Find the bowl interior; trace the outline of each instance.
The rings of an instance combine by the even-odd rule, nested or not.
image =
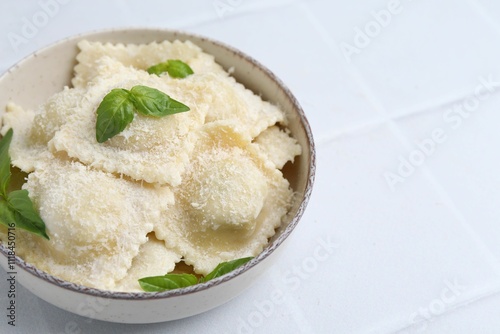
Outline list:
[[[299,104],[287,88],[268,70],[251,58],[228,46],[203,37],[176,31],[148,29],[123,29],[94,32],[71,37],[47,47],[24,59],[0,77],[0,114],[4,112],[6,104],[12,101],[26,108],[35,108],[53,94],[70,85],[78,51],[77,44],[81,39],[115,43],[136,43],[140,44],[166,40],[189,40],[201,47],[204,51],[215,56],[215,60],[226,69],[234,68],[233,77],[266,100],[281,106],[286,113],[289,120],[289,129],[301,145],[303,150],[302,155],[292,164],[288,164],[284,170],[285,177],[290,181],[291,186],[297,195],[292,208],[285,222],[278,230],[264,251],[255,259],[230,275],[236,275],[252,267],[269,254],[285,240],[298,222],[305,208],[311,192],[315,169],[315,151],[310,127]],[[17,259],[22,268],[28,268],[22,259]],[[0,244],[1,253],[6,254],[6,248]]]

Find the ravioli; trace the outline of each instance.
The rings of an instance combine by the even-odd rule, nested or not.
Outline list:
[[[287,162],[293,162],[295,157],[301,154],[301,147],[295,138],[291,137],[288,130],[281,129],[277,126],[272,126],[261,133],[254,141],[262,152],[262,153],[266,155],[269,160],[272,161],[276,168],[282,169]]]
[[[66,161],[58,159],[52,159],[40,164],[34,172],[29,174],[27,182],[24,186],[46,225],[47,233],[51,236],[49,241],[36,236],[26,235],[27,242],[18,244],[18,252],[27,261],[41,269],[66,280],[93,287],[108,289],[113,288],[116,281],[123,278],[132,264],[132,259],[138,255],[140,246],[148,241],[146,235],[152,231],[155,223],[174,201],[172,192],[167,188],[156,188],[125,180],[105,172],[94,170],[78,162]]]
[[[140,247],[139,253],[134,259],[132,265],[127,273],[126,277],[116,283],[116,285],[112,290],[128,292],[129,291],[142,291],[138,282],[140,278],[151,276],[159,276],[164,275],[174,270],[176,264],[181,260],[181,256],[173,251],[166,247],[164,241],[158,240],[152,232],[148,237],[148,241]]]
[[[189,160],[189,154],[194,146],[194,131],[203,124],[208,105],[197,101],[203,98],[201,92],[189,89],[191,80],[179,80],[159,77],[126,66],[108,57],[101,59],[98,71],[100,76],[89,87],[84,96],[80,109],[68,118],[65,124],[55,134],[49,145],[53,151],[64,151],[71,157],[106,172],[124,174],[136,180],[141,180],[151,183],[178,185],[181,181],[181,175]],[[118,87],[128,89],[140,84],[154,88],[166,93],[171,97],[191,107],[191,111],[160,118],[155,118],[136,114],[132,123],[122,132],[105,143],[98,143],[95,137],[95,126],[96,120],[95,111],[106,94],[112,89]]]
[[[189,41],[183,42],[177,40],[173,42],[167,41],[136,45],[134,44],[116,44],[96,42],[84,40],[78,43],[80,51],[77,57],[78,63],[75,68],[75,76],[72,80],[73,87],[86,87],[86,85],[100,75],[95,69],[97,64],[102,57],[110,57],[128,67],[145,70],[152,66],[170,59],[178,59],[183,61],[189,65],[197,73],[214,72],[227,75],[220,65],[215,62],[213,56],[205,53],[197,46]]]
[[[206,123],[217,121],[229,121],[233,123],[234,128],[249,140],[254,138],[267,128],[279,122],[287,123],[283,112],[277,107],[263,100],[231,77],[210,74],[206,76],[204,91],[212,97],[212,102],[211,107],[206,117]]]
[[[289,209],[293,193],[281,172],[268,163],[253,144],[247,142],[225,122],[212,122],[204,127],[193,153],[193,159],[184,181],[180,186],[174,189],[176,200],[176,206],[165,213],[162,224],[155,224],[155,231],[158,238],[164,239],[167,245],[184,256],[184,262],[193,266],[196,273],[207,274],[219,263],[243,257],[259,255]]]

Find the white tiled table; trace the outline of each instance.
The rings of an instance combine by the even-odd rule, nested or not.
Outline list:
[[[37,333],[414,333],[500,333],[500,11],[500,2],[493,0],[380,0],[322,1],[278,0],[133,1],[61,0],[20,1],[0,0],[0,67],[2,71],[36,49],[73,34],[101,28],[136,26],[176,28],[205,35],[232,45],[253,56],[281,77],[297,96],[311,122],[318,150],[318,171],[313,197],[302,221],[290,239],[281,261],[256,285],[230,303],[202,315],[168,323],[148,325],[119,325],[86,319],[55,308],[19,286],[17,298],[17,327],[8,326],[4,311],[0,311],[0,332]],[[0,309],[7,307],[7,279],[0,279]]]

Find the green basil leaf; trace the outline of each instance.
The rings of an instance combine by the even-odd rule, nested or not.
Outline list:
[[[167,62],[168,66],[167,71],[169,75],[170,76],[174,78],[184,78],[194,73],[190,66],[180,60],[168,60]]]
[[[138,112],[144,115],[149,116],[160,117],[181,112],[190,111],[189,107],[171,98],[166,94],[156,89],[145,86],[138,85],[133,87],[130,92],[134,102],[134,105]]]
[[[165,62],[154,65],[147,69],[148,73],[153,74],[159,75],[166,72],[168,73],[170,77],[177,78],[184,78],[194,73],[190,66],[180,60],[169,60]]]
[[[7,189],[11,179],[9,147],[13,136],[13,130],[10,128],[0,142],[0,189],[1,193],[0,200],[0,224],[10,227],[14,227],[26,230],[43,237],[49,239],[48,235],[46,234],[44,222],[35,210],[32,202],[28,195],[28,190],[16,190],[7,194]]]
[[[189,111],[190,109],[189,107],[178,101],[172,98],[170,98],[165,107],[170,112],[167,114],[172,114]]]
[[[226,262],[223,262],[218,265],[215,269],[203,278],[203,282],[209,281],[210,280],[224,275],[230,272],[246,263],[252,259],[254,257],[245,257],[247,258],[242,258]]]
[[[1,199],[0,200],[0,224],[1,224],[7,227],[13,227],[13,223],[15,226],[15,220],[14,215],[12,211],[9,207],[7,202]]]
[[[10,128],[0,141],[0,196],[6,199],[7,195],[7,189],[10,182],[11,174],[10,167],[11,159],[9,153],[9,148],[12,138],[13,134],[13,130]]]
[[[147,69],[147,72],[150,74],[155,74],[159,76],[159,75],[168,71],[168,64],[167,62],[163,62],[152,66]]]
[[[168,274],[163,276],[157,276],[147,277],[139,279],[139,283],[143,290],[148,292],[152,292],[169,290],[176,289],[193,285],[197,284],[198,280],[196,276],[191,274]]]
[[[45,226],[43,221],[39,215],[35,210],[32,202],[28,195],[28,190],[17,190],[9,193],[8,196],[8,207],[12,210],[15,220],[17,228],[21,228],[43,237],[48,240],[50,239],[46,233]]]
[[[100,144],[111,138],[125,129],[127,125],[131,123],[134,117],[134,105],[129,93],[130,92],[124,89],[114,89],[106,95],[97,109],[96,134],[96,139]]]

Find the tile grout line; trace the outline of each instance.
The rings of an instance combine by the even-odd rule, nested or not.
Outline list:
[[[482,293],[480,293],[473,298],[470,298],[461,302],[455,304],[444,312],[440,314],[433,316],[432,320],[427,321],[430,322],[435,319],[441,318],[446,316],[454,312],[470,305],[475,304],[489,298],[492,298],[498,296],[500,297],[500,285],[489,289],[489,291],[485,291]],[[396,334],[411,328],[416,325],[414,324],[412,325],[403,326],[396,330],[391,333]]]
[[[378,119],[346,127],[337,131],[332,132],[330,135],[315,140],[317,148],[321,148],[327,146],[331,144],[337,140],[342,138],[354,135],[365,129],[375,128],[385,123],[387,121],[384,119]]]
[[[462,102],[471,95],[470,92],[465,94],[456,95],[452,98],[437,100],[432,106],[429,102],[427,106],[401,109],[404,111],[397,114],[389,116],[391,121],[398,121],[408,117],[418,116],[419,114],[431,113],[438,109],[449,108],[453,105]],[[352,135],[365,128],[376,127],[388,121],[386,118],[380,118],[355,125],[345,127],[321,138],[317,142],[319,147],[329,144],[341,137]],[[500,94],[498,91],[491,94],[493,95]]]
[[[338,59],[343,59],[338,48],[334,47],[328,33],[305,2],[302,2],[297,5],[304,13],[307,19],[318,33],[320,37],[325,43],[330,51],[340,57]],[[377,126],[388,121],[383,115],[379,115],[380,117],[376,120],[367,122],[360,125],[349,127],[347,131],[341,131],[336,133],[331,136],[327,136],[321,139],[317,145],[320,147],[328,144],[338,138],[344,135],[348,135],[352,132],[362,129],[366,127]],[[378,112],[377,108],[373,106],[377,111]],[[371,103],[373,101],[367,101]]]
[[[486,260],[490,265],[496,274],[500,277],[500,261],[488,248],[483,241],[478,235],[476,231],[472,228],[441,184],[436,180],[428,166],[424,165],[421,170],[439,196],[445,202],[447,207],[455,218],[457,218],[461,225],[469,235],[477,246],[486,256]],[[406,149],[411,150],[411,146],[407,138],[396,124],[394,120],[387,112],[382,104],[378,100],[369,86],[358,70],[353,66],[349,66],[349,72],[364,94],[366,95],[367,99],[377,112],[386,119],[388,126],[391,131]],[[333,41],[323,26],[315,16],[307,5],[304,3],[300,5],[303,9],[307,17],[311,22],[327,45],[332,52],[337,51],[332,45]]]

